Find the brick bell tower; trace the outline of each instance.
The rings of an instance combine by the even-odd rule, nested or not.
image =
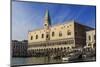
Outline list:
[[[51,21],[50,17],[49,12],[50,11],[46,10],[44,18],[44,27],[46,34],[46,40],[50,40],[50,31]]]

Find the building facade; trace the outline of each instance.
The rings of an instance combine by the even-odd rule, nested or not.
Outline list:
[[[44,27],[40,29],[36,29],[32,31],[31,30],[28,34],[28,49],[29,53],[34,54],[36,52],[52,52],[52,51],[56,53],[56,52],[63,51],[67,51],[73,48],[81,48],[85,46],[86,44],[86,31],[91,30],[92,28],[78,23],[74,21],[71,21],[63,23],[64,24],[51,25],[51,20],[48,10],[47,10],[44,17]],[[29,52],[32,51],[34,52]]]
[[[95,30],[89,30],[91,31],[87,31],[86,34],[86,45],[87,47],[96,48],[96,37]]]
[[[12,56],[15,57],[26,57],[27,56],[27,52],[28,42],[27,40],[20,41],[14,40],[12,40]]]

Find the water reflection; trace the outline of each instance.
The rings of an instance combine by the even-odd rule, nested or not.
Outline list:
[[[31,57],[27,58],[12,58],[12,63],[11,61],[12,65],[20,65],[33,64],[40,64],[53,63],[58,63],[62,61],[59,59],[51,59],[47,57]]]
[[[61,63],[65,62],[63,63],[68,62],[72,62],[85,61],[94,61],[96,59],[94,58],[89,58],[84,60],[80,59],[73,61],[63,61],[60,59],[56,59],[45,57],[30,57],[26,58],[12,58],[11,65],[21,65],[34,64],[41,64],[54,63]]]

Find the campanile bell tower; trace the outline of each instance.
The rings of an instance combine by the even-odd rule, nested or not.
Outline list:
[[[46,32],[46,40],[50,40],[50,31],[51,21],[50,17],[49,12],[50,11],[46,10],[44,18],[44,29],[46,30],[45,34]]]
[[[49,29],[49,28],[51,25],[51,21],[50,17],[49,12],[50,11],[46,10],[44,18],[44,27],[45,29]]]

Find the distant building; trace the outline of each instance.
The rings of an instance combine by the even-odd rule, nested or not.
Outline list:
[[[95,30],[89,30],[91,31],[87,31],[86,34],[86,45],[89,47],[96,48],[96,37]]]
[[[44,17],[44,27],[40,29],[37,29],[29,32],[28,35],[28,50],[29,52],[32,51],[31,54],[37,52],[43,52],[48,51],[52,52],[53,50],[53,52],[61,50],[61,51],[66,50],[68,50],[74,48],[81,48],[85,46],[86,44],[86,31],[93,29],[93,28],[80,24],[74,21],[70,21],[63,24],[53,25],[51,25],[51,20],[48,10],[47,10]]]
[[[22,57],[27,55],[27,49],[28,41],[26,40],[21,41],[13,40],[12,41],[12,56]]]

